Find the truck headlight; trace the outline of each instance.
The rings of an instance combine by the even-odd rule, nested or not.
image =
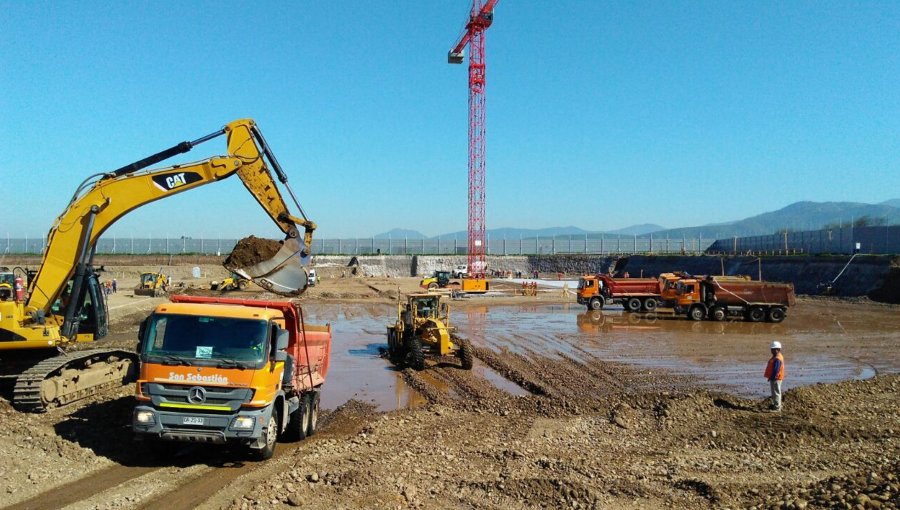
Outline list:
[[[252,417],[244,416],[239,416],[234,419],[232,424],[232,428],[238,430],[248,430],[253,428],[255,421]]]
[[[142,410],[135,412],[135,422],[142,424],[147,424],[147,425],[155,423],[155,414],[151,411]]]

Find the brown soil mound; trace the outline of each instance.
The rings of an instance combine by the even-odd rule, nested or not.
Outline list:
[[[251,235],[238,241],[231,253],[225,260],[223,264],[226,268],[242,268],[252,266],[262,261],[272,259],[282,246],[281,242],[275,240],[260,238]]]

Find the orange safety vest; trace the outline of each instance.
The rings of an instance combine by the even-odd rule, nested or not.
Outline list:
[[[784,362],[781,352],[769,359],[764,375],[768,380],[777,380],[781,381],[784,377]],[[773,376],[773,372],[776,360],[778,361],[778,371]]]

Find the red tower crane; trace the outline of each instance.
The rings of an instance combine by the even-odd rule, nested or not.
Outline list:
[[[472,0],[470,15],[464,31],[457,43],[448,53],[448,62],[452,64],[462,64],[464,57],[464,49],[468,45],[470,49],[469,64],[469,113],[468,146],[468,272],[470,277],[484,279],[486,267],[485,251],[486,247],[485,220],[485,144],[486,140],[485,115],[485,31],[491,26],[493,19],[493,10],[498,0]]]

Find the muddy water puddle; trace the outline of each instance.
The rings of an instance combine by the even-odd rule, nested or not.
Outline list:
[[[462,336],[469,338],[474,345],[529,355],[536,354],[551,357],[562,355],[583,359],[592,357],[690,376],[709,386],[745,396],[762,396],[768,391],[762,373],[769,355],[768,346],[773,339],[783,342],[787,371],[785,387],[872,377],[878,373],[900,372],[900,314],[894,308],[836,303],[800,303],[781,324],[735,322],[694,322],[675,317],[626,314],[620,308],[588,313],[579,305],[496,306],[456,308],[450,320]],[[309,322],[333,324],[332,361],[328,381],[322,392],[322,406],[332,409],[352,398],[376,404],[382,410],[423,406],[424,398],[406,385],[397,369],[380,355],[380,348],[386,347],[385,327],[397,311],[393,305],[363,304],[309,304],[304,307]],[[523,389],[477,361],[473,373],[513,396],[527,393]],[[437,378],[426,375],[425,379],[443,392],[452,391]]]

